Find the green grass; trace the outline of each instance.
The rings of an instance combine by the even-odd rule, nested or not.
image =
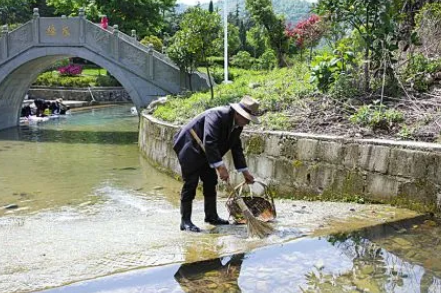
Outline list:
[[[81,75],[73,76],[61,76],[57,70],[41,73],[34,82],[33,85],[46,86],[78,87],[101,86],[120,86],[117,80],[110,76],[106,76],[106,71],[103,69],[100,76],[98,73],[98,69],[86,69]],[[83,73],[86,71],[87,74]]]
[[[88,68],[84,68],[82,71],[81,75],[86,76],[94,76],[105,75],[107,74],[107,70],[106,69]],[[59,74],[58,70],[54,70],[52,71],[48,71],[52,73],[52,75],[59,75]]]
[[[262,119],[264,128],[275,129],[281,129],[287,127],[289,122],[283,115],[283,111],[289,108],[299,100],[301,96],[315,90],[309,81],[309,72],[307,67],[304,63],[299,63],[290,68],[275,69],[271,71],[265,71],[247,70],[231,68],[231,74],[234,78],[233,83],[227,84],[220,84],[214,87],[214,99],[211,100],[210,91],[194,93],[188,96],[170,96],[167,104],[159,106],[154,112],[153,115],[158,118],[167,121],[182,124],[198,114],[209,108],[228,104],[239,101],[243,95],[250,95],[259,100],[262,108],[269,111]],[[277,119],[267,119],[274,118],[277,116]],[[275,120],[277,123],[270,122]]]
[[[101,75],[105,75],[107,74],[107,70],[105,69],[87,68],[84,68],[82,72],[82,75],[95,76]]]

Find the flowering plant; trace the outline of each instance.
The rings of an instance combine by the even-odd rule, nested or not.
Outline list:
[[[69,64],[69,65],[58,68],[60,75],[64,75],[71,76],[80,75],[82,72],[82,67],[79,65]]]
[[[315,45],[321,37],[324,31],[322,26],[321,19],[318,15],[312,14],[308,19],[300,21],[294,26],[290,23],[285,29],[285,35],[290,38],[295,39],[297,47],[302,48],[309,47]]]

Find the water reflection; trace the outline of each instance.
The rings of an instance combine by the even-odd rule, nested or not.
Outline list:
[[[237,254],[232,256],[194,263],[182,264],[174,276],[175,280],[177,281],[184,292],[196,292],[194,293],[211,291],[224,292],[241,292],[238,282],[238,280],[245,254]]]
[[[440,240],[441,230],[438,222],[421,218],[419,222],[413,221],[390,225],[384,225],[352,234],[338,234],[323,238],[303,238],[283,244],[259,249],[251,253],[233,255],[205,261],[140,270],[81,283],[47,291],[47,293],[64,292],[98,292],[102,293],[131,292],[279,292],[306,292],[310,293],[325,292],[376,292],[413,293],[422,292],[437,293],[441,292],[441,270],[420,261],[410,255],[426,253],[419,251],[412,251],[415,244],[422,241],[427,242]],[[440,264],[439,245],[428,252],[434,264]],[[410,243],[399,246],[383,245],[389,241],[403,238]],[[423,226],[429,238],[422,238],[415,230]],[[364,238],[369,235],[377,235],[372,239]],[[388,231],[387,235],[377,231]]]
[[[13,128],[2,131],[0,136],[0,140],[9,141],[49,142],[50,143],[69,143],[106,144],[116,144],[120,145],[129,144],[137,144],[138,134],[137,132],[117,131],[99,131],[65,130],[61,131],[54,129],[35,129],[31,127],[22,127],[20,128]]]
[[[307,284],[304,288],[303,292],[327,292],[332,288],[337,292],[352,292],[351,290],[374,292],[441,292],[441,265],[437,269],[432,265],[427,266],[427,262],[419,260],[414,256],[428,253],[431,257],[433,263],[440,263],[439,253],[432,251],[421,252],[415,249],[415,244],[435,242],[439,242],[439,233],[436,238],[425,235],[422,239],[414,229],[432,224],[432,230],[439,230],[439,226],[435,229],[433,220],[421,218],[419,222],[414,220],[392,225],[383,225],[348,235],[339,234],[328,237],[328,242],[339,250],[345,258],[352,260],[353,265],[349,272],[337,275],[324,270],[325,266],[316,267],[306,274]],[[392,241],[396,245],[386,245]]]

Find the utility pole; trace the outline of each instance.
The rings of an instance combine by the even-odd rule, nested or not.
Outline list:
[[[227,4],[227,0],[223,0],[224,2],[224,83],[228,83],[229,82],[228,79],[228,21]]]

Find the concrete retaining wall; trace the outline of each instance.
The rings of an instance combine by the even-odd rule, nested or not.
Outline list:
[[[131,102],[131,98],[127,92],[123,87],[91,87],[89,92],[89,88],[79,88],[51,87],[33,87],[29,89],[28,94],[29,98],[43,98],[49,100],[53,100],[58,98],[62,98],[63,100],[86,101],[92,101],[91,91],[95,100],[101,102]]]
[[[251,173],[267,181],[278,196],[298,198],[311,197],[326,199],[353,199],[357,197],[381,202],[397,204],[421,211],[439,212],[441,198],[441,145],[431,143],[409,142],[369,139],[348,139],[337,137],[285,132],[257,132],[243,131],[242,141]],[[144,156],[161,169],[179,175],[180,169],[176,156],[172,148],[173,135],[180,127],[161,122],[143,113],[140,125],[139,146]],[[232,171],[233,165],[229,153],[225,159]],[[233,180],[238,182],[242,179],[241,175],[233,172]]]

